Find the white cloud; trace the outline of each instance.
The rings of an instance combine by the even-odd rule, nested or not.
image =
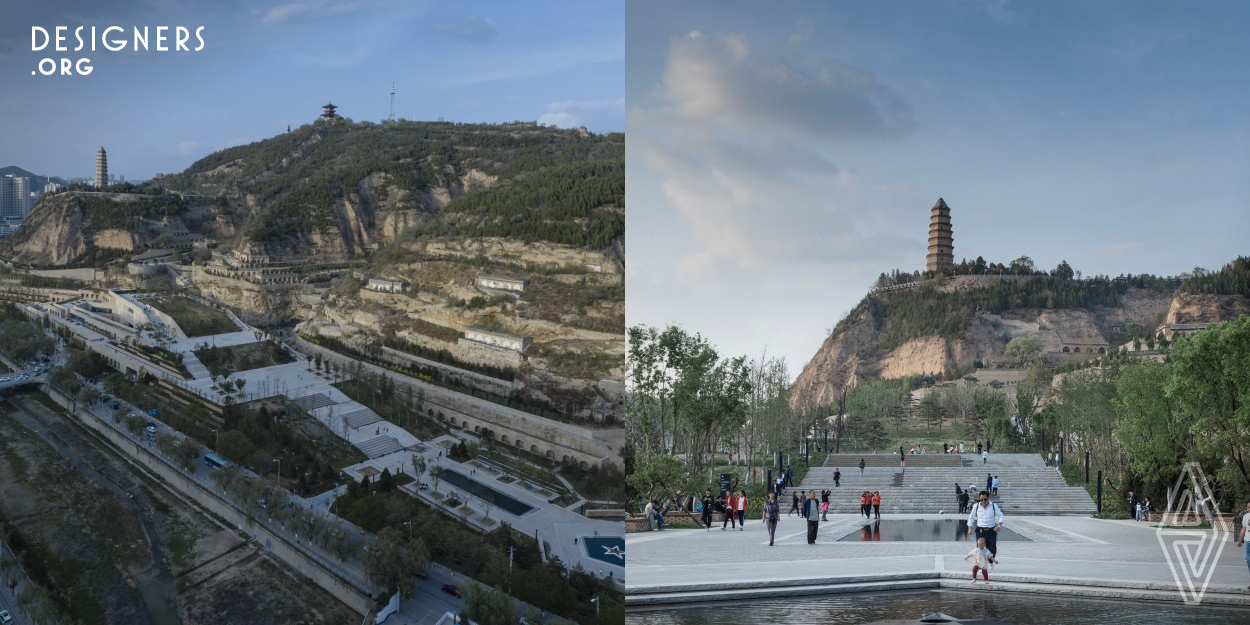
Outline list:
[[[448,37],[476,43],[486,42],[494,38],[498,33],[498,28],[495,22],[489,17],[475,16],[467,16],[459,18],[444,20],[435,26],[435,32]]]
[[[910,105],[906,99],[868,72],[835,60],[802,57],[800,52],[801,36],[791,40],[786,51],[777,53],[754,49],[745,34],[704,34],[695,31],[673,40],[659,93],[668,106],[648,112],[654,123],[668,118],[672,124],[713,123],[735,130],[768,129],[809,137],[813,134],[840,140],[893,138],[906,134],[914,127]]]
[[[347,13],[369,8],[377,8],[388,3],[365,0],[359,0],[350,2],[327,0],[296,0],[272,7],[263,13],[261,20],[263,25],[270,26],[298,18],[308,18]]]
[[[538,118],[538,123],[564,128],[575,128],[584,126],[590,128],[620,128],[624,112],[624,98],[588,101],[563,101],[550,104],[547,108],[547,112]]]
[[[692,33],[673,39],[663,79],[650,103],[629,112],[630,144],[663,179],[659,188],[687,225],[698,248],[681,261],[679,276],[706,276],[716,272],[716,263],[730,263],[740,269],[795,263],[826,264],[886,257],[915,242],[880,227],[884,206],[862,203],[876,195],[833,161],[831,148],[846,142],[892,141],[911,129],[910,103],[867,73],[837,61],[801,58],[800,47],[811,34],[803,29],[777,53],[756,50],[745,35]]]

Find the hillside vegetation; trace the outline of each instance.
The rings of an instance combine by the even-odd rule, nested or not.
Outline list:
[[[198,161],[181,174],[163,177],[159,182],[171,190],[226,198],[228,218],[240,225],[236,246],[252,245],[273,253],[297,253],[311,242],[323,252],[353,255],[372,245],[384,244],[414,226],[419,234],[516,237],[599,249],[624,232],[624,138],[621,133],[603,136],[520,123],[501,125],[407,122],[379,124],[340,121],[310,124],[273,138],[216,152]]]

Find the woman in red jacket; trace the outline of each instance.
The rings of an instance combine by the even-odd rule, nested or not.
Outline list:
[[[726,531],[726,525],[736,528],[735,519],[735,506],[737,498],[731,491],[726,491],[723,501],[724,518],[722,525],[722,531]]]

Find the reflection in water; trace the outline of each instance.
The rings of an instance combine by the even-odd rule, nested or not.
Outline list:
[[[710,604],[626,612],[626,625],[758,625],[765,623],[840,625],[859,625],[887,619],[918,619],[921,615],[939,611],[961,619],[995,619],[1015,625],[1207,625],[1250,622],[1250,610],[1222,608],[1192,607],[1181,605],[1033,595],[1024,593],[947,591],[941,590],[907,593],[838,595]]]
[[[967,532],[968,528],[966,520],[940,519],[923,520],[919,519],[908,520],[888,519],[866,523],[857,533],[853,531],[837,540],[850,542],[863,541],[910,541],[914,542],[933,541],[972,541]],[[1029,539],[1003,526],[998,535],[998,541],[1028,541]]]

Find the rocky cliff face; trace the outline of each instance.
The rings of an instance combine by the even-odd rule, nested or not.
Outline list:
[[[1178,293],[1168,309],[1164,324],[1168,325],[1175,324],[1208,323],[1231,320],[1250,313],[1250,298],[1242,295],[1222,295]]]
[[[877,331],[864,306],[858,317],[840,325],[839,330],[826,339],[796,379],[791,394],[791,403],[798,408],[833,403],[837,390],[844,384],[854,385],[864,381],[921,374],[941,374],[953,363],[964,364],[977,360],[999,360],[1007,343],[1013,336],[1032,335],[1040,339],[1044,353],[1058,353],[1064,344],[1109,344],[1121,340],[1122,327],[1132,322],[1142,327],[1152,327],[1167,314],[1167,323],[1187,323],[1223,320],[1250,313],[1250,299],[1242,296],[1198,296],[1178,294],[1175,299],[1167,293],[1143,289],[1132,289],[1122,296],[1120,307],[1099,307],[1093,311],[1082,309],[1011,309],[998,315],[973,312],[962,335],[955,338],[936,336],[917,336],[888,351],[876,349]],[[943,287],[942,292],[955,292],[977,287],[970,281],[956,279]]]
[[[33,210],[18,232],[4,246],[5,255],[20,263],[51,264],[66,264],[85,253],[91,247],[134,251],[140,246],[139,235],[135,232],[114,228],[96,230],[91,228],[85,218],[83,205],[78,196],[70,193],[62,193],[40,202],[37,210]]]

